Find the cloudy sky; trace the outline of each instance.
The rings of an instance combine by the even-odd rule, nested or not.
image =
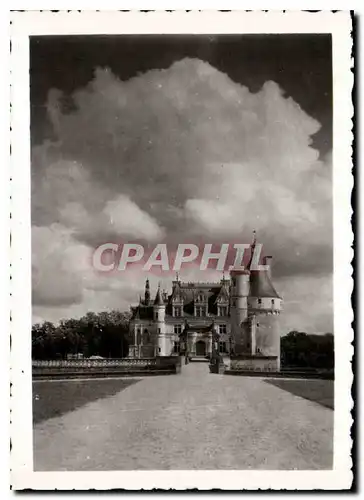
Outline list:
[[[124,310],[137,301],[146,277],[140,270],[103,275],[92,269],[91,257],[94,247],[108,241],[182,242],[205,241],[249,242],[254,228],[265,252],[273,255],[273,275],[277,290],[283,297],[282,334],[294,329],[316,332],[332,332],[332,184],[331,175],[332,117],[331,42],[328,36],[281,36],[55,37],[32,38],[31,44],[32,226],[33,322],[80,316],[86,312],[117,308]],[[212,271],[204,274],[190,267],[180,278],[203,280],[220,279],[220,275]],[[153,288],[159,280],[169,290],[172,277],[149,274]]]

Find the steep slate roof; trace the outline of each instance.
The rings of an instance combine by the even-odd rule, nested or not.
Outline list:
[[[224,285],[220,283],[207,283],[181,282],[177,281],[173,283],[172,292],[165,303],[159,287],[153,304],[160,305],[166,304],[166,320],[175,319],[172,315],[172,306],[173,298],[183,299],[183,318],[194,317],[194,303],[200,293],[202,293],[205,299],[202,304],[207,302],[208,306],[208,314],[217,315],[217,305],[221,296],[227,303],[229,299],[228,280]],[[266,298],[281,298],[275,289],[273,285],[268,271],[250,271],[250,276],[249,297]],[[132,314],[131,319],[153,320],[153,305],[146,305],[145,301],[141,300],[139,305],[131,308]]]
[[[223,302],[227,303],[229,300],[229,294],[227,289],[226,286],[221,286],[220,290],[216,298],[216,302]]]
[[[249,295],[250,297],[273,298],[282,298],[278,294],[274,287],[272,283],[268,271],[250,271],[250,288]]]
[[[218,283],[206,283],[180,282],[174,285],[172,293],[169,298],[169,302],[166,313],[171,315],[172,309],[171,305],[173,297],[175,297],[178,293],[183,299],[183,307],[184,313],[193,316],[194,310],[194,302],[198,295],[202,293],[208,304],[208,313],[217,314],[217,308],[216,301],[221,291],[222,285]]]
[[[164,305],[164,302],[161,295],[160,288],[159,286],[158,288],[154,302],[154,305]]]
[[[173,300],[178,302],[184,299],[183,294],[181,290],[180,283],[178,282],[174,282],[172,289],[172,293],[169,297],[169,301],[173,299]]]
[[[281,298],[278,294],[273,285],[271,280],[269,271],[257,271],[251,270],[254,252],[257,241],[256,235],[256,231],[253,231],[253,241],[250,248],[250,257],[247,269],[250,270],[250,279],[249,295],[250,297],[267,298]]]
[[[153,306],[146,306],[142,304],[139,305],[131,308],[132,312],[132,315],[131,320],[136,319],[142,319],[140,320],[147,319],[153,319]]]

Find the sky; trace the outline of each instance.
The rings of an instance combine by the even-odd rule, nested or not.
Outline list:
[[[143,291],[146,274],[138,270],[101,275],[92,268],[90,255],[97,245],[110,241],[143,241],[152,245],[159,242],[222,241],[249,242],[255,229],[266,254],[273,255],[272,273],[276,288],[284,300],[284,311],[281,316],[282,335],[293,329],[314,333],[333,332],[332,289],[332,89],[331,38],[325,35],[277,35],[179,36],[44,37],[31,39],[30,47],[32,167],[32,250],[33,322],[48,320],[56,322],[63,318],[77,317],[87,312],[114,309],[128,310]],[[202,272],[191,267],[180,275],[182,280],[219,280],[222,274],[212,271]],[[154,292],[159,280],[168,291],[173,276],[148,274]]]

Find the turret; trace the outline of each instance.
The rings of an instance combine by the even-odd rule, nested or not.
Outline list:
[[[254,230],[253,240],[250,248],[251,252],[249,262],[245,270],[231,270],[231,321],[233,345],[236,354],[247,354],[253,356],[262,351],[269,355],[278,352],[279,357],[279,330],[277,316],[280,312],[282,299],[275,290],[271,280],[271,266],[272,256],[264,257],[263,264],[268,266],[268,270],[254,270],[258,262],[253,262],[255,250],[257,246],[256,234]]]
[[[163,322],[164,324],[165,318],[165,310],[166,306],[164,301],[162,297],[162,292],[161,294],[160,286],[158,286],[158,288],[154,302],[153,306],[154,316],[154,320],[159,323]]]
[[[279,371],[280,367],[280,336],[279,317],[282,306],[282,299],[277,292],[272,281],[272,269],[271,271],[272,260],[272,256],[268,256],[263,259],[263,264],[269,267],[263,271],[251,271],[250,276],[250,292],[248,300],[248,306],[252,319],[251,336],[255,344],[254,348],[257,353],[268,356],[276,356],[276,370]]]
[[[177,277],[176,281],[173,281],[172,298],[171,296],[172,308],[172,316],[177,317],[182,317],[183,315],[184,300],[183,295],[181,292],[179,277],[177,272]]]
[[[145,286],[145,305],[148,306],[150,305],[150,286],[149,279],[147,278]]]
[[[232,340],[235,353],[240,353],[245,351],[245,334],[246,324],[248,320],[248,306],[249,286],[250,272],[247,270],[232,270],[231,273],[230,304],[231,326]]]
[[[268,266],[268,269],[264,271],[250,271],[250,291],[249,295],[248,306],[254,310],[276,314],[280,313],[282,299],[277,292],[272,282],[272,274],[271,269],[272,257],[268,256],[263,259],[263,265]]]
[[[166,333],[165,316],[165,312],[166,306],[162,296],[159,284],[153,306],[153,315],[156,327],[158,355],[163,356],[170,354],[166,350],[166,339],[165,335]]]

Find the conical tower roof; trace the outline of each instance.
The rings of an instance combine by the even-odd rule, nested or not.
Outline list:
[[[271,279],[270,271],[260,271],[252,269],[253,258],[255,249],[257,244],[257,237],[255,229],[253,232],[253,239],[251,245],[251,254],[249,262],[247,268],[250,272],[250,291],[249,296],[253,297],[264,298],[281,298],[275,289]]]
[[[163,302],[162,295],[160,290],[160,286],[158,286],[158,288],[154,302],[154,305],[164,305],[164,300]]]
[[[256,232],[254,229],[253,234],[253,238],[252,242],[250,246],[250,256],[249,261],[247,266],[247,270],[251,270],[251,268],[253,261],[254,252],[257,242]]]
[[[250,291],[249,295],[252,297],[265,298],[281,298],[275,289],[273,284],[267,271],[250,271]]]

